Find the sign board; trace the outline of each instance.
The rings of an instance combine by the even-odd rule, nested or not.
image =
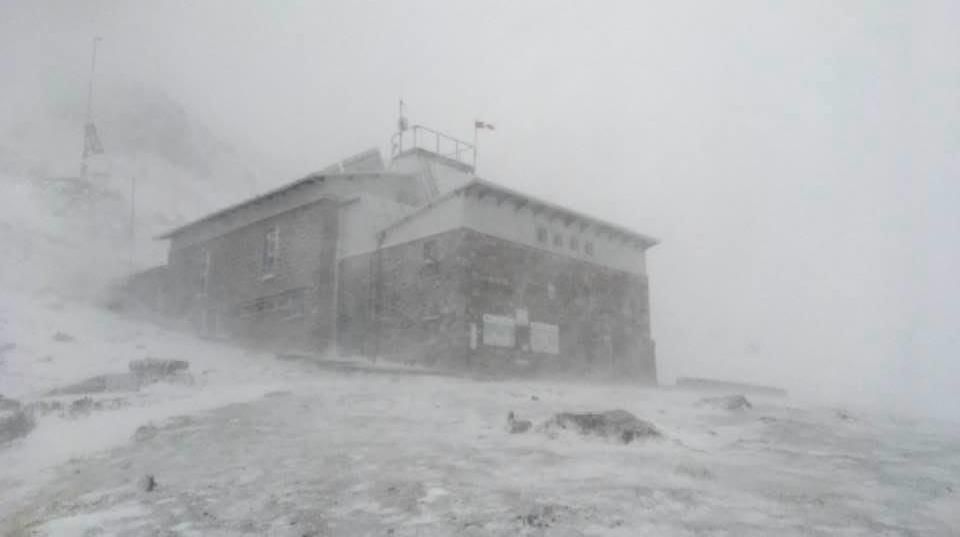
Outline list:
[[[515,346],[515,327],[514,320],[508,317],[483,314],[483,332],[482,341],[484,345],[507,347],[511,348]]]
[[[559,353],[559,328],[557,325],[535,322],[530,322],[530,340],[531,350],[534,352],[546,353],[555,355]]]

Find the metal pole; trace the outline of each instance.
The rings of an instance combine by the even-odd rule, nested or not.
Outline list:
[[[399,100],[398,115],[398,149],[397,154],[402,153],[403,149],[403,137],[404,131],[403,124],[404,120],[403,111],[403,101],[402,99]]]
[[[473,149],[473,171],[475,175],[477,174],[478,148],[478,128],[475,120],[474,130]]]
[[[98,36],[93,38],[91,60],[90,75],[88,83],[88,96],[86,110],[86,122],[84,126],[83,146],[81,162],[81,179],[85,179],[87,174],[87,150],[88,136],[87,127],[92,121],[92,108],[95,72],[97,47],[98,42],[103,39]]]
[[[130,213],[129,229],[130,239],[130,263],[132,269],[134,265],[135,255],[135,244],[136,236],[135,232],[136,212],[136,174],[131,177],[131,190]]]
[[[98,42],[103,39],[100,37],[93,37],[90,75],[88,89],[88,96],[86,112],[86,116],[87,122],[92,121],[92,106],[96,60],[97,48]]]

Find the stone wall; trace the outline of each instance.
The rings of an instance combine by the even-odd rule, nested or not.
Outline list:
[[[335,321],[333,313],[334,265],[337,236],[337,207],[335,201],[323,199],[315,203],[257,221],[215,237],[181,246],[173,242],[168,261],[171,299],[166,313],[187,320],[203,333],[238,336],[244,339],[272,344],[282,343],[294,347],[324,348],[332,342]],[[267,233],[274,228],[279,232],[273,274],[264,274],[264,253]],[[204,275],[208,257],[209,269]]]
[[[493,374],[613,374],[652,382],[656,380],[654,348],[650,335],[648,286],[646,276],[623,272],[462,228],[345,259],[341,262],[340,313],[340,352],[385,357]],[[519,320],[512,348],[484,344],[484,314]],[[530,323],[557,326],[559,353],[539,352],[531,346]]]
[[[435,235],[370,253],[348,257],[340,262],[339,343],[341,354],[369,356],[404,362],[414,362],[435,367],[460,368],[464,367],[467,344],[463,323],[465,306],[463,288],[463,263],[458,251],[463,231],[457,230]]]
[[[467,295],[466,324],[476,326],[478,343],[470,355],[471,369],[494,373],[513,370],[535,374],[555,374],[564,373],[626,376],[652,382],[656,380],[654,347],[650,336],[648,283],[645,276],[624,272],[515,243],[473,231],[467,231],[461,243],[462,256],[467,267],[465,287]],[[484,314],[512,318],[517,322],[515,348],[504,348],[483,344]],[[558,327],[558,354],[535,352],[530,341],[530,323],[541,323]]]

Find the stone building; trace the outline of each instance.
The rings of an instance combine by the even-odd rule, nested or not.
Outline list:
[[[171,242],[166,277],[165,313],[189,321],[201,332],[251,340],[272,346],[375,357],[441,368],[496,374],[611,374],[655,382],[656,372],[645,255],[656,239],[476,177],[465,156],[473,147],[423,127],[412,127],[408,149],[397,143],[388,165],[372,150],[245,202],[224,209],[162,235]],[[441,151],[442,144],[452,145],[454,151]]]

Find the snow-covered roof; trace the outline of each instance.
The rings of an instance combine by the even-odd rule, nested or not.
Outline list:
[[[241,209],[256,205],[307,186],[320,183],[328,179],[339,178],[372,177],[410,177],[406,174],[391,172],[327,173],[321,173],[312,174],[280,187],[268,191],[258,196],[233,204],[156,236],[159,240],[172,238],[184,232],[217,220]],[[337,196],[324,196],[329,199],[337,199]]]

